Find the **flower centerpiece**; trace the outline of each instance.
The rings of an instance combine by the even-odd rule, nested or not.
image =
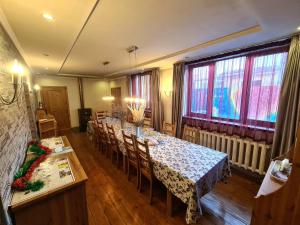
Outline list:
[[[126,101],[130,104],[128,104],[128,108],[132,114],[133,120],[133,122],[136,128],[136,135],[139,137],[141,134],[141,127],[143,126],[144,120],[145,102],[145,100],[144,99],[132,98],[126,98],[125,101]]]

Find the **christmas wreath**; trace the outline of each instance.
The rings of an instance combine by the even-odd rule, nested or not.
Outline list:
[[[28,147],[28,151],[33,153],[35,156],[31,159],[25,162],[23,165],[14,176],[14,180],[12,186],[13,189],[23,191],[27,190],[36,191],[40,190],[44,185],[45,184],[41,181],[37,180],[39,181],[31,182],[29,181],[34,171],[39,165],[41,162],[45,160],[48,155],[52,152],[51,149],[48,148],[42,145],[37,142],[34,141],[29,143]]]

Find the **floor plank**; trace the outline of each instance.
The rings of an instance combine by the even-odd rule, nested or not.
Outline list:
[[[185,212],[186,206],[178,200],[174,202],[176,209],[173,217],[166,216],[166,191],[162,184],[159,183],[154,186],[154,194],[153,205],[148,205],[147,187],[144,193],[139,193],[136,188],[136,183],[134,179],[128,182],[127,177],[123,172],[122,167],[118,168],[92,145],[85,133],[79,133],[72,131],[66,133],[67,136],[88,176],[87,189],[86,187],[89,222],[90,225],[154,225],[178,225],[185,224]],[[201,200],[204,212],[199,224],[206,225],[217,225],[221,224],[242,225],[249,224],[251,216],[251,208],[253,201],[253,197],[257,192],[258,188],[258,184],[234,173],[227,183],[218,183],[214,190],[210,193],[204,196]]]

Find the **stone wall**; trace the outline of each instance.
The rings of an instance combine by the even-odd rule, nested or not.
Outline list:
[[[12,85],[8,82],[12,81],[10,73],[11,63],[16,59],[24,66],[27,83],[23,85],[23,88],[18,102],[16,102],[10,105],[3,105],[0,101],[0,178],[1,176],[0,185],[0,224],[10,224],[10,219],[7,213],[7,209],[10,203],[11,197],[11,184],[13,180],[13,176],[18,168],[23,162],[28,141],[32,139],[32,137],[36,137],[36,128],[34,120],[34,112],[35,106],[33,93],[30,89],[31,83],[30,73],[23,59],[2,26],[0,24],[0,94],[5,98],[11,98],[13,91]]]

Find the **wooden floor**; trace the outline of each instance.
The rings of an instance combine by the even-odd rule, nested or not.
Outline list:
[[[70,132],[66,134],[89,178],[86,189],[89,219],[89,225],[126,225],[140,225],[144,224],[151,225],[170,224],[174,225],[185,224],[185,205],[179,201],[175,201],[174,217],[168,217],[166,214],[166,191],[163,185],[159,183],[155,185],[154,192],[154,198],[152,206],[148,204],[147,187],[145,183],[145,191],[141,193],[137,192],[134,180],[128,181],[126,176],[121,169],[112,164],[111,161],[96,149],[89,140],[85,133]],[[234,173],[226,184],[220,182],[212,192],[206,195],[202,199],[202,204],[204,213],[199,224],[205,225],[220,224],[249,224],[251,215],[251,208],[253,196],[257,193],[258,185]]]

